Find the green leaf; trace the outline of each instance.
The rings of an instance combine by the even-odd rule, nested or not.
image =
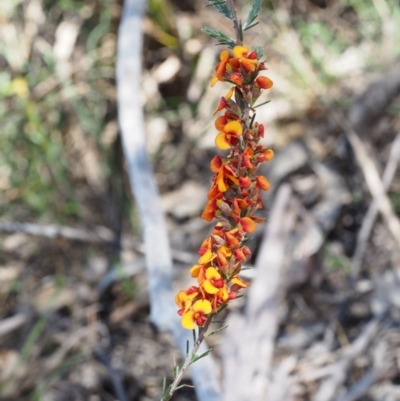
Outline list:
[[[207,335],[207,337],[208,337],[221,331],[222,331],[228,327],[228,325],[226,325],[214,331]]]
[[[244,31],[245,30],[250,28],[252,26],[250,26],[257,17],[260,11],[262,2],[264,0],[253,0],[252,5],[252,7],[249,13],[245,23],[243,26]]]
[[[175,366],[174,369],[174,378],[176,378],[179,373],[179,366]]]
[[[256,115],[256,113],[254,113],[251,119],[249,127],[252,128]],[[243,270],[243,269],[244,268],[240,269]]]
[[[189,340],[187,340],[186,345],[186,358],[189,354]]]
[[[197,355],[193,355],[191,363],[193,363],[206,356],[209,355],[209,354],[212,350],[212,348],[209,349],[202,354],[198,356]]]
[[[255,50],[257,54],[257,59],[260,60],[264,53],[263,51],[263,47],[261,46],[257,46],[256,45]]]
[[[258,21],[254,23],[249,26],[248,26],[243,30],[248,30],[254,27],[259,24],[259,21]]]
[[[267,100],[269,101],[266,101],[258,105],[254,106],[253,107],[253,108],[257,108],[270,102],[271,102],[271,100]]]
[[[163,378],[162,393],[161,391],[162,396],[161,400],[164,400],[165,396],[166,386],[166,377]]]
[[[245,237],[241,244],[241,246],[247,245],[252,239],[253,237],[248,236],[246,237]]]
[[[232,20],[232,16],[230,11],[227,6],[225,1],[209,0],[210,6],[211,6],[221,13],[226,17],[231,20]]]
[[[194,329],[192,330],[193,338],[193,343],[197,342],[196,341],[196,330]]]
[[[217,31],[207,27],[205,27],[201,29],[202,32],[207,35],[218,40],[218,44],[221,44],[226,45],[232,49],[235,45],[235,41],[231,38],[223,33],[219,31]]]

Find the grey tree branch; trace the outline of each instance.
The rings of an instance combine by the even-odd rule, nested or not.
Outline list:
[[[141,24],[146,2],[142,0],[126,0],[124,4],[121,22],[119,29],[117,64],[117,93],[119,118],[124,154],[126,159],[131,186],[141,218],[146,254],[151,309],[150,320],[158,329],[171,331],[177,344],[185,356],[186,350],[186,343],[191,333],[181,327],[173,300],[174,296],[172,289],[172,263],[167,232],[162,211],[159,197],[151,166],[146,153],[143,117],[139,94],[140,93],[141,71],[142,35]],[[211,357],[202,359],[191,366],[193,377],[198,399],[202,401],[217,401],[219,392],[215,367]],[[199,351],[204,352],[207,347],[203,344]]]
[[[363,257],[367,243],[379,210],[379,199],[375,197],[372,203],[371,203],[367,212],[363,220],[363,222],[357,237],[357,242],[356,247],[352,261],[352,273],[353,279],[356,279],[360,270]],[[389,160],[386,166],[382,179],[385,192],[387,191],[394,177],[400,158],[400,133],[398,133],[392,145],[389,157]]]
[[[388,197],[374,161],[368,152],[363,142],[358,135],[355,129],[342,113],[334,113],[335,117],[339,125],[343,128],[348,140],[351,145],[357,161],[364,176],[365,181],[369,190],[374,198],[377,199],[377,205],[382,216],[390,232],[396,243],[400,244],[400,221],[394,212],[393,208]]]
[[[382,309],[365,327],[358,337],[349,346],[345,351],[341,359],[332,366],[332,372],[328,378],[324,380],[315,396],[314,396],[313,401],[330,401],[334,396],[338,388],[342,385],[346,378],[347,372],[353,360],[365,350],[376,334],[380,326],[383,319],[386,315],[388,308],[389,307],[385,304]]]
[[[0,221],[0,232],[13,233],[22,233],[34,236],[44,237],[53,239],[60,238],[64,238],[73,241],[80,241],[97,244],[106,244],[112,246],[117,246],[123,249],[131,249],[141,253],[145,253],[145,246],[137,241],[124,237],[120,239],[109,229],[103,226],[99,226],[91,230],[59,225],[45,225],[6,221]],[[182,263],[193,264],[198,260],[194,255],[188,252],[172,249],[171,251],[173,259]]]
[[[293,226],[296,214],[296,208],[291,201],[291,189],[286,183],[279,190],[274,202],[271,212],[269,222],[266,226],[266,231],[256,263],[256,277],[250,288],[244,315],[235,313],[230,316],[226,333],[223,343],[223,354],[224,382],[223,401],[258,401],[266,399],[266,395],[278,321],[278,310],[281,286],[281,280],[287,241],[288,236]]]

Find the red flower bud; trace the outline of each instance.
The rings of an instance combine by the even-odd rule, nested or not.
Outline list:
[[[273,82],[269,78],[261,76],[257,78],[256,77],[256,82],[259,88],[260,87],[262,89],[269,89],[273,86]]]
[[[244,188],[248,188],[250,187],[252,182],[251,183],[251,179],[247,176],[245,177],[239,177],[239,182],[241,187]]]
[[[241,74],[239,73],[232,73],[230,76],[230,80],[238,86],[241,86],[243,83],[243,78]]]

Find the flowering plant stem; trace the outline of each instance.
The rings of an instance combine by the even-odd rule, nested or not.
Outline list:
[[[197,354],[196,354],[200,347],[205,337],[205,335],[211,323],[211,317],[205,324],[204,326],[199,328],[199,333],[197,338],[194,342],[193,347],[191,352],[187,354],[186,359],[184,363],[177,373],[174,380],[162,396],[161,401],[169,401],[176,390],[183,387],[190,387],[186,385],[179,386],[180,383],[186,372],[192,363],[194,363],[198,358]]]
[[[225,156],[215,155],[210,164],[210,168],[214,175],[208,195],[208,201],[201,217],[207,221],[218,220],[209,237],[204,240],[198,252],[200,256],[198,263],[190,269],[191,276],[197,279],[197,284],[178,292],[175,298],[182,325],[185,329],[192,330],[198,329],[198,337],[194,339],[192,352],[187,351],[187,357],[181,369],[174,367],[174,382],[166,390],[164,385],[161,401],[168,401],[176,390],[185,386],[179,384],[190,365],[208,354],[210,350],[200,355],[196,354],[214,317],[233,300],[238,297],[240,290],[249,286],[239,276],[243,264],[251,258],[251,251],[248,247],[249,236],[264,219],[253,215],[256,210],[262,208],[262,199],[260,191],[268,191],[270,184],[264,176],[256,175],[259,165],[273,157],[273,151],[258,143],[264,136],[264,126],[255,121],[256,113],[254,105],[264,90],[271,88],[273,84],[271,80],[258,74],[267,69],[264,62],[260,61],[263,51],[260,45],[253,50],[243,46],[243,27],[238,17],[232,0],[221,1],[209,0],[210,4],[233,22],[236,40],[218,31],[208,28],[204,32],[232,50],[222,50],[211,83],[213,87],[218,81],[230,84],[231,88],[225,96],[221,98],[213,114],[224,111],[215,121],[215,128],[219,131],[215,139],[215,146],[223,151],[230,151]],[[261,0],[254,0],[245,24],[247,29],[252,27],[260,9]]]
[[[241,31],[241,27],[237,17],[236,9],[234,5],[233,0],[226,0],[226,3],[229,10],[231,14],[232,18],[233,27],[235,32],[236,38],[236,45],[242,45],[243,43],[242,35]]]

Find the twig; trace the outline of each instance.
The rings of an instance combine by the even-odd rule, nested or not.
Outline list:
[[[238,19],[235,6],[234,5],[233,0],[226,0],[226,3],[229,10],[232,16],[233,27],[235,32],[236,38],[236,43],[237,45],[241,45],[243,44],[242,37],[241,29],[242,29],[240,21]]]
[[[97,243],[103,243],[116,244],[117,238],[111,231],[105,227],[98,227],[93,231],[65,226],[55,225],[41,225],[28,223],[24,223],[4,221],[0,221],[0,231],[12,233],[19,232],[36,236],[43,236],[49,238],[55,238],[62,237],[70,240],[74,240]]]
[[[188,369],[191,365],[195,356],[201,345],[205,337],[205,335],[211,323],[213,315],[210,315],[208,320],[204,326],[200,329],[198,337],[195,342],[193,346],[192,351],[187,355],[184,363],[180,369],[172,384],[166,397],[160,401],[169,401],[177,389],[183,377]]]
[[[376,166],[373,160],[369,155],[367,150],[364,144],[347,118],[340,112],[334,112],[334,116],[337,122],[343,129],[356,157],[358,163],[360,167],[369,190],[374,198],[377,199],[377,205],[390,232],[396,243],[400,244],[400,222],[394,211],[389,199],[386,193],[384,185],[381,180]]]
[[[374,370],[372,370],[367,373],[359,380],[353,385],[350,388],[344,395],[336,399],[336,401],[355,401],[361,397],[366,394],[370,387],[378,380],[380,376],[378,372]]]
[[[108,372],[114,388],[118,401],[129,401],[127,396],[119,374],[113,367],[110,362],[109,359],[103,350],[97,347],[93,351],[94,357],[105,366]]]
[[[25,223],[5,221],[0,221],[0,232],[17,233],[22,233],[34,236],[40,236],[53,239],[59,238],[63,238],[74,241],[80,241],[98,244],[106,244],[112,246],[119,246],[123,249],[131,249],[144,254],[145,250],[144,244],[138,242],[124,237],[119,242],[119,238],[109,229],[102,226],[98,226],[93,230],[57,225],[42,225],[29,223]],[[171,250],[173,260],[183,263],[192,264],[196,262],[197,258],[190,253],[174,249]]]
[[[368,240],[378,213],[378,207],[379,199],[375,197],[372,203],[371,203],[367,212],[363,220],[363,222],[357,237],[357,242],[356,247],[352,261],[352,279],[355,280],[358,276]],[[396,137],[392,145],[389,157],[389,160],[386,166],[382,179],[385,192],[387,191],[394,177],[400,157],[400,131]]]
[[[27,321],[29,317],[28,314],[24,313],[20,313],[11,317],[4,319],[0,321],[0,338],[21,326]]]
[[[380,312],[369,322],[361,333],[354,342],[351,343],[344,353],[341,359],[332,366],[332,373],[321,385],[316,395],[314,396],[313,401],[330,401],[334,395],[336,391],[344,381],[346,378],[348,368],[353,360],[364,351],[378,330],[380,325],[388,310],[388,306],[385,304]]]
[[[177,344],[185,356],[186,344],[190,333],[182,327],[173,302],[174,296],[172,289],[172,263],[168,237],[156,184],[146,150],[142,107],[138,93],[140,93],[143,36],[142,38],[141,21],[145,7],[145,0],[125,0],[119,30],[117,64],[117,92],[119,119],[124,154],[126,158],[132,193],[135,197],[142,223],[149,283],[149,295],[151,307],[150,320],[158,329],[171,331]],[[215,367],[211,358],[203,358],[191,367],[197,395],[200,401],[217,401],[219,392]],[[201,344],[204,349],[206,344]]]
[[[223,366],[225,371],[223,400],[240,401],[258,400],[265,396],[278,321],[278,312],[283,264],[284,264],[287,238],[293,226],[296,213],[295,207],[291,203],[291,189],[286,183],[279,190],[270,214],[270,218],[257,260],[256,278],[250,287],[248,299],[244,316],[238,313],[231,315],[228,321],[229,326],[223,344]]]

